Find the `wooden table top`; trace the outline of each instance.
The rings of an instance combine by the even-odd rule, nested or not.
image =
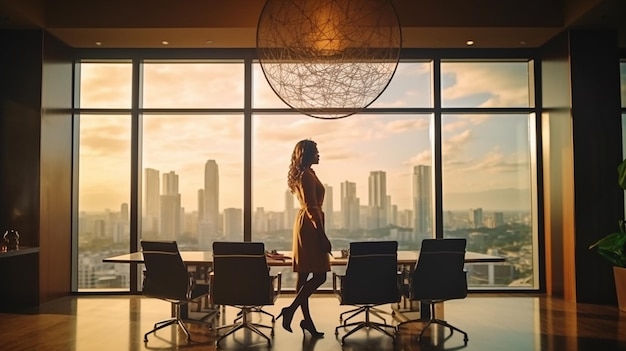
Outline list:
[[[189,265],[211,265],[213,258],[212,251],[179,251],[184,262]],[[465,255],[465,263],[478,263],[505,262],[505,257],[490,255],[468,251]],[[143,256],[141,252],[135,252],[106,258],[102,262],[119,263],[143,263]],[[398,251],[398,264],[403,265],[410,265],[415,264],[419,256],[419,251]],[[279,251],[279,254],[284,255],[285,259],[278,259],[268,258],[268,264],[271,266],[291,266],[291,251]],[[346,265],[348,257],[341,257],[341,251],[332,251],[331,265],[336,266]]]

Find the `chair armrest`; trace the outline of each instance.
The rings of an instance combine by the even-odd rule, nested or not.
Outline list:
[[[407,298],[411,297],[410,296],[410,280],[405,278],[405,275],[403,271],[398,271],[397,274],[397,283],[398,289],[401,295]]]
[[[191,299],[192,297],[192,292],[195,285],[195,276],[193,272],[187,272],[188,276],[187,283],[187,291],[186,295],[187,299]]]
[[[332,290],[334,294],[338,295],[342,292],[341,291],[343,280],[345,277],[345,275],[340,275],[335,272],[333,272],[332,285]],[[338,284],[339,282],[339,286],[338,288]]]
[[[274,275],[271,275],[271,284],[272,288],[275,293],[275,295],[279,295],[282,290],[282,272],[278,272]]]

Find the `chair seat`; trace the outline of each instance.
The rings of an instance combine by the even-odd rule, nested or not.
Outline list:
[[[350,253],[344,275],[333,273],[333,291],[339,300],[341,305],[351,305],[357,307],[340,315],[340,320],[343,320],[343,314],[352,313],[343,323],[335,328],[335,334],[338,335],[340,329],[352,328],[340,339],[343,346],[347,337],[364,328],[376,330],[395,339],[396,327],[387,323],[381,315],[383,311],[374,307],[386,304],[399,302],[401,297],[399,287],[399,276],[397,270],[397,241],[377,241],[373,242],[350,242]],[[358,315],[364,315],[364,320],[347,324],[348,319],[354,318]],[[371,314],[383,320],[382,323],[371,321]]]
[[[274,326],[254,323],[249,316],[250,313],[264,313],[260,307],[273,304],[281,292],[281,274],[271,275],[266,258],[264,244],[259,242],[213,242],[213,271],[211,275],[211,284],[213,288],[211,296],[214,304],[232,306],[240,309],[238,316],[232,324],[218,327],[218,337],[215,343],[216,349],[224,338],[242,329],[247,329],[266,339],[270,346],[272,340],[259,329],[263,328],[270,329],[270,335],[274,335]],[[219,335],[219,330],[226,330],[225,334]]]
[[[208,329],[212,329],[212,323],[207,322],[207,318],[213,318],[218,312],[213,311],[200,320],[182,319],[182,308],[186,308],[188,303],[200,303],[202,298],[208,297],[211,287],[207,284],[196,284],[195,280],[182,260],[176,241],[150,241],[142,240],[141,243],[145,266],[142,294],[148,297],[158,298],[169,302],[173,305],[174,317],[155,323],[153,329],[144,334],[144,342],[148,343],[148,336],[168,326],[178,325],[184,331],[187,341],[191,341],[191,335],[184,323],[194,323],[203,325]]]
[[[411,273],[409,286],[402,289],[405,297],[413,301],[418,301],[428,308],[429,317],[425,320],[421,318],[400,323],[398,328],[411,323],[427,323],[418,335],[418,340],[422,340],[423,334],[433,324],[438,324],[450,330],[451,334],[455,331],[461,332],[466,345],[468,340],[467,333],[443,320],[435,317],[435,308],[436,304],[455,299],[464,299],[467,295],[467,277],[464,268],[466,240],[462,238],[447,238],[443,239],[423,239],[418,260],[414,269]]]

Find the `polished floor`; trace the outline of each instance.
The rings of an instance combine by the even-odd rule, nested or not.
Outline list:
[[[519,351],[559,350],[574,351],[611,351],[626,350],[626,312],[621,312],[615,307],[566,303],[560,299],[531,296],[489,295],[471,295],[466,299],[446,302],[443,313],[447,321],[468,333],[470,341],[465,345],[461,334],[456,332],[449,337],[436,328],[426,334],[421,343],[415,340],[422,324],[418,323],[402,330],[394,343],[391,338],[375,330],[363,329],[351,335],[342,346],[339,340],[347,332],[340,328],[338,337],[333,333],[340,313],[349,310],[349,306],[340,306],[336,298],[328,294],[320,294],[311,299],[311,307],[318,329],[327,333],[323,339],[313,339],[307,334],[304,338],[298,326],[300,317],[297,313],[293,321],[294,333],[287,333],[277,321],[271,347],[264,339],[248,331],[240,331],[226,338],[220,345],[219,350],[329,351],[336,350],[356,351],[367,350],[455,350],[478,351],[502,350]],[[169,317],[170,307],[167,302],[138,296],[88,296],[63,298],[43,305],[37,310],[24,313],[0,314],[0,350],[215,350],[215,336],[209,329],[194,325],[190,327],[193,342],[187,343],[179,327],[167,327],[150,336],[147,343],[143,343],[143,335],[155,322]],[[227,307],[219,317],[218,324],[230,323],[235,316],[236,309]],[[290,295],[280,297],[275,306],[268,306],[264,309],[275,314],[289,302]],[[261,314],[254,314],[254,322],[270,323],[270,318]],[[389,321],[398,322],[393,318],[383,315]],[[194,312],[191,317],[200,316]]]

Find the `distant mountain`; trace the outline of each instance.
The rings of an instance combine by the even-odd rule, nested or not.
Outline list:
[[[493,189],[485,191],[475,192],[453,193],[444,193],[443,198],[443,202],[444,210],[458,211],[479,208],[488,211],[517,211],[530,209],[530,189],[521,189],[505,188],[503,189]]]

